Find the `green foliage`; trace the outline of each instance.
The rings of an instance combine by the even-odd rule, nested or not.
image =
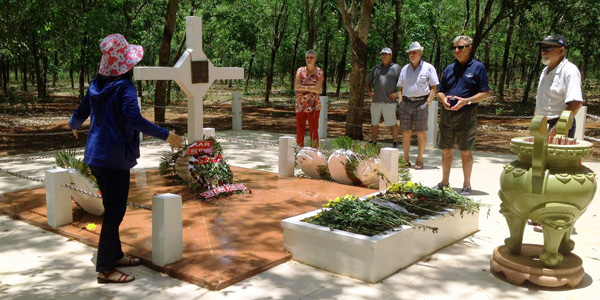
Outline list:
[[[433,189],[411,182],[406,183],[394,183],[386,191],[370,197],[364,201],[353,195],[348,195],[334,199],[323,205],[323,209],[316,215],[303,220],[308,223],[364,235],[371,236],[398,229],[402,225],[430,230],[437,232],[438,228],[424,225],[415,221],[424,217],[437,215],[444,213],[446,209],[459,209],[461,214],[478,212],[483,205],[459,194],[448,188],[441,191]]]
[[[87,164],[83,162],[83,159],[76,157],[76,149],[69,149],[65,150],[60,150],[55,152],[55,162],[58,167],[65,168],[71,168],[75,170],[87,178],[93,183],[96,188],[98,188],[97,180],[92,174],[91,170]]]
[[[303,221],[313,224],[327,227],[333,230],[336,229],[364,235],[371,236],[395,229],[403,225],[410,225],[409,216],[401,212],[390,210],[377,206],[371,202],[359,200],[358,196],[350,195],[337,198],[324,205],[324,209],[318,214]]]
[[[475,54],[476,58],[486,62],[491,86],[497,84],[493,80],[501,70],[509,19],[516,20],[509,53],[507,93],[514,87],[520,92],[523,87],[530,86],[529,99],[533,97],[536,81],[542,66],[536,63],[539,53],[533,43],[549,33],[563,33],[571,45],[567,58],[580,67],[585,79],[586,94],[598,94],[587,89],[598,90],[598,86],[587,83],[599,77],[600,35],[596,34],[599,23],[600,2],[571,0],[551,1],[511,0],[501,1],[405,0],[401,1],[374,1],[367,50],[367,71],[380,62],[379,50],[385,46],[392,46],[394,28],[398,33],[398,55],[395,61],[402,65],[408,63],[408,57],[404,51],[412,41],[418,41],[425,47],[423,59],[436,65],[439,76],[454,57],[448,46],[456,35],[463,34],[474,36],[478,33],[485,35]],[[124,34],[129,41],[143,46],[146,52],[140,65],[157,66],[168,0],[60,1],[27,1],[5,0],[0,11],[0,59],[6,60],[11,71],[18,67],[21,76],[24,66],[37,80],[29,83],[29,90],[44,92],[36,84],[48,85],[48,75],[74,73],[76,85],[81,71],[85,83],[96,74],[101,55],[98,44],[104,36],[117,32]],[[273,24],[282,1],[246,0],[179,1],[169,60],[173,66],[185,48],[185,16],[193,15],[203,17],[203,51],[215,66],[243,67],[248,78],[250,92],[264,96],[266,78],[274,39]],[[337,1],[327,0],[318,2],[315,16],[317,65],[326,69],[328,92],[334,88],[331,79],[341,71],[344,76],[343,91],[347,89],[352,53],[344,44],[347,34],[340,15]],[[282,91],[281,97],[293,98],[289,82],[298,67],[304,65],[303,53],[306,49],[308,35],[303,1],[287,0],[287,26],[274,61],[274,87]],[[3,107],[22,103],[13,93],[0,99]],[[185,95],[173,84],[172,104],[186,100]],[[475,28],[484,14],[487,3],[492,3],[489,17],[481,29]],[[154,94],[153,83],[144,84],[143,92],[147,95]],[[9,86],[21,88],[21,77],[18,81],[9,81]],[[401,15],[396,15],[395,4],[402,2]],[[338,65],[345,56],[345,64],[338,71]],[[513,91],[509,97],[522,97]],[[526,84],[532,73],[534,80]]]

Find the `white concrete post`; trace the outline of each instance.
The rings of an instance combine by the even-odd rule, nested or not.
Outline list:
[[[433,100],[428,109],[428,129],[426,135],[427,140],[426,144],[426,148],[435,148],[436,146],[438,130],[438,111],[439,107],[437,102],[439,101]]]
[[[327,130],[328,108],[328,96],[320,96],[321,108],[322,106],[320,113],[318,123],[318,133],[319,139],[323,139],[327,138]]]
[[[140,113],[142,113],[142,101],[141,97],[137,97],[137,99],[138,105],[140,109]],[[143,140],[143,134],[141,131],[139,134],[139,139],[141,143]]]
[[[215,128],[203,128],[203,135],[207,137],[211,137],[216,138],[216,132]]]
[[[398,182],[398,165],[399,149],[395,148],[382,148],[380,154],[380,165],[382,173],[387,177],[392,184]],[[385,190],[389,186],[385,180],[380,178],[379,183],[379,190],[381,191]]]
[[[575,117],[576,126],[575,133],[575,138],[578,140],[583,141],[584,139],[586,122],[587,110],[587,106],[581,106],[577,113]]]
[[[237,92],[233,92],[235,93],[232,93],[233,98],[232,103],[232,130],[242,130],[242,110],[241,97],[241,93]]]
[[[49,226],[56,228],[63,225],[73,223],[71,197],[71,191],[67,188],[61,185],[62,182],[69,184],[70,182],[70,175],[68,170],[61,168],[58,168],[45,171],[46,204],[47,206],[47,221]]]
[[[294,149],[295,141],[295,137],[283,136],[279,138],[279,159],[278,172],[279,176],[284,177],[294,177],[295,155]]]
[[[163,267],[168,264],[175,262],[183,258],[183,249],[182,200],[181,196],[167,193],[158,195],[152,197],[152,262],[156,265]]]

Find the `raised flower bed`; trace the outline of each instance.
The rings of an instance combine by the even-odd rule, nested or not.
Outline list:
[[[384,193],[377,193],[360,198],[352,199],[356,196],[348,196],[329,201],[323,210],[317,210],[283,220],[282,224],[284,236],[284,249],[290,252],[295,260],[318,268],[372,283],[378,282],[399,270],[444,247],[454,243],[478,231],[479,204],[470,200],[462,204],[453,205],[449,203],[445,204],[446,208],[434,213],[423,213],[429,215],[414,219],[410,217],[411,211],[397,213],[405,225],[371,236],[335,229],[306,222],[311,220],[328,217],[320,213],[330,210],[339,203],[347,203],[353,201],[369,201],[374,199],[379,202],[402,197],[421,201],[421,196],[406,192],[392,193],[388,190]],[[358,224],[353,230],[369,226],[368,224]],[[382,217],[376,217],[379,223],[388,223]],[[389,189],[398,188],[398,184],[394,184]],[[360,213],[355,213],[356,218],[360,218]],[[350,227],[354,226],[357,222],[351,222]],[[425,188],[418,186],[422,190],[429,192]],[[443,193],[452,193],[457,194],[448,190]],[[373,214],[373,212],[361,212],[367,214]],[[395,205],[387,203],[386,207]],[[374,233],[370,229],[366,232]],[[367,208],[361,206],[361,210]]]

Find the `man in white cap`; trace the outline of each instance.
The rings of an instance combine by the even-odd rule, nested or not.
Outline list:
[[[430,64],[422,60],[423,48],[418,42],[411,43],[407,52],[409,56],[410,63],[404,66],[401,71],[397,84],[399,88],[398,94],[400,99],[399,110],[400,129],[402,132],[402,140],[404,152],[404,158],[410,167],[409,151],[410,149],[412,131],[414,126],[417,137],[418,145],[418,155],[415,164],[415,169],[423,169],[423,158],[426,142],[426,134],[428,127],[428,107],[435,97],[439,80],[435,68]]]
[[[581,86],[581,77],[580,72],[576,66],[565,58],[565,54],[568,47],[567,40],[561,35],[555,34],[548,36],[541,41],[535,43],[539,46],[543,64],[548,65],[543,70],[540,77],[536,97],[536,102],[535,115],[546,116],[550,131],[548,135],[553,136],[557,133],[555,126],[563,110],[571,110],[574,116],[582,105],[583,101]],[[569,137],[574,137],[575,131],[575,120],[573,120],[573,125],[568,134]]]
[[[393,141],[393,147],[398,148],[398,127],[395,113],[397,104],[396,100],[398,96],[396,85],[401,70],[400,66],[392,62],[392,52],[390,48],[386,47],[380,51],[382,64],[376,66],[367,76],[365,80],[368,94],[372,98],[371,111],[371,125],[372,132],[371,143],[376,144],[379,130],[379,125],[382,114],[386,125],[391,128]],[[375,91],[371,90],[373,85]]]

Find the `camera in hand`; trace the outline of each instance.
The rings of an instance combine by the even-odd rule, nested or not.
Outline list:
[[[448,97],[448,102],[450,106],[451,107],[455,106],[458,102],[458,100],[454,97],[450,97],[449,99]]]

